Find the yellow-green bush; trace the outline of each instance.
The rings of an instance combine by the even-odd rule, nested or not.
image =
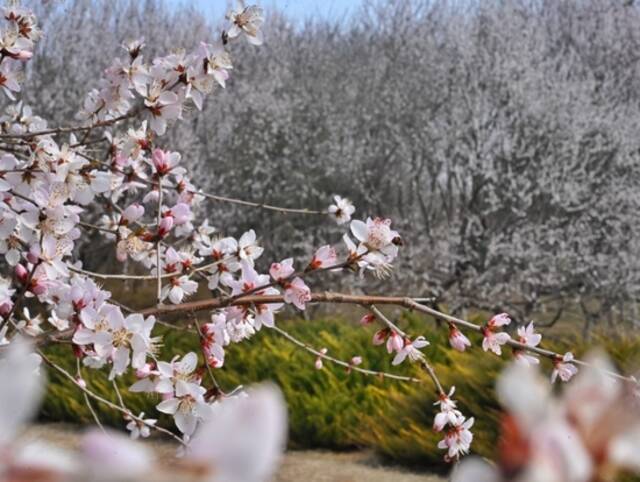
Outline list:
[[[422,384],[406,383],[366,376],[326,363],[323,370],[314,369],[314,356],[293,345],[275,332],[264,329],[250,341],[228,347],[226,365],[214,372],[223,389],[230,390],[241,384],[270,380],[282,387],[289,406],[291,446],[296,447],[321,447],[337,449],[369,447],[395,462],[429,465],[441,464],[442,453],[435,448],[440,436],[432,431],[435,395],[433,386],[417,366],[407,364],[391,368],[391,358],[382,347],[374,347],[371,343],[373,329],[364,329],[349,321],[334,319],[308,321],[294,320],[279,324],[298,338],[313,344],[317,348],[326,347],[332,355],[347,360],[356,355],[363,356],[365,367],[425,378]],[[499,409],[493,390],[496,378],[505,363],[498,357],[482,353],[479,347],[479,338],[474,338],[474,347],[463,354],[447,348],[446,331],[417,316],[409,316],[401,321],[410,333],[424,333],[432,343],[425,351],[445,387],[456,386],[456,398],[464,415],[475,417],[473,452],[492,457],[497,437]],[[50,371],[51,384],[42,410],[42,418],[86,423],[91,421],[91,415],[77,389]],[[595,340],[628,370],[640,365],[640,337],[615,338],[600,336]],[[196,336],[180,331],[165,332],[163,352],[165,356],[199,349]],[[91,388],[115,402],[115,396],[105,374],[83,369]],[[128,394],[124,392],[127,405],[134,409],[156,415],[153,396]],[[66,347],[50,348],[50,356],[71,370],[75,370],[75,361]],[[550,338],[545,344],[561,352],[571,346],[578,356],[588,348],[576,339],[563,344]],[[106,423],[122,427],[121,415],[94,403],[100,419]],[[133,382],[132,377],[121,381],[122,387]],[[550,372],[550,363],[544,362],[544,368]]]

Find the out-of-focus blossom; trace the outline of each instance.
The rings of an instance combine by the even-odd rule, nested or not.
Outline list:
[[[589,482],[595,480],[614,480],[621,469],[640,474],[637,450],[640,445],[640,408],[632,386],[608,375],[613,369],[605,358],[597,357],[567,387],[562,398],[553,398],[549,385],[533,367],[517,363],[506,369],[498,381],[497,393],[507,412],[504,416],[502,438],[498,446],[499,458],[497,468],[472,459],[466,461],[453,473],[453,482],[505,482],[509,481],[528,482]]]
[[[287,433],[287,416],[286,405],[279,389],[269,385],[263,385],[249,390],[245,393],[214,404],[211,415],[195,434],[185,456],[185,461],[204,475],[204,480],[210,482],[265,482],[271,478],[285,448]]]

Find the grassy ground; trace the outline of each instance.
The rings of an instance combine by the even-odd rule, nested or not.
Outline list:
[[[280,468],[273,482],[298,482],[302,480],[306,482],[385,482],[440,482],[446,480],[437,476],[412,472],[403,469],[381,465],[372,453],[363,451],[338,453],[329,451],[311,450],[289,451],[285,455]],[[24,435],[26,439],[45,441],[62,448],[74,449],[78,447],[82,429],[74,425],[62,424],[43,424],[30,427]],[[157,456],[164,461],[165,466],[170,466],[176,446],[170,442],[147,439],[146,444],[153,449]],[[169,474],[163,469],[164,474],[158,474],[145,478],[145,482],[162,482],[171,480],[173,482],[188,481],[192,479],[173,473]]]

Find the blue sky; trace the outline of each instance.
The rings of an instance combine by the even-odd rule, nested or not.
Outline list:
[[[246,3],[255,3],[261,6],[266,10],[274,6],[283,11],[289,14],[292,18],[303,19],[307,17],[319,17],[333,19],[341,18],[355,10],[362,2],[362,0],[253,0],[253,2],[246,0]],[[226,0],[168,0],[168,4],[193,4],[204,13],[215,17],[219,17],[225,13],[229,2]]]

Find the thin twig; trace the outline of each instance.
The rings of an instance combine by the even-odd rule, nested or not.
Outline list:
[[[124,409],[110,401],[96,394],[89,390],[77,381],[70,373],[47,357],[42,351],[38,350],[38,353],[46,363],[64,376],[86,395],[100,402],[113,409],[125,414],[132,419],[151,428],[170,436],[185,446],[185,442],[181,438],[171,431],[159,426],[157,426],[135,415],[128,410]]]
[[[384,372],[365,369],[354,365],[321,352],[309,345],[296,338],[292,335],[278,326],[275,326],[271,328],[291,342],[311,353],[321,358],[354,371],[367,375],[383,378],[387,378],[401,381],[405,381],[419,383],[424,383],[421,379]]]

